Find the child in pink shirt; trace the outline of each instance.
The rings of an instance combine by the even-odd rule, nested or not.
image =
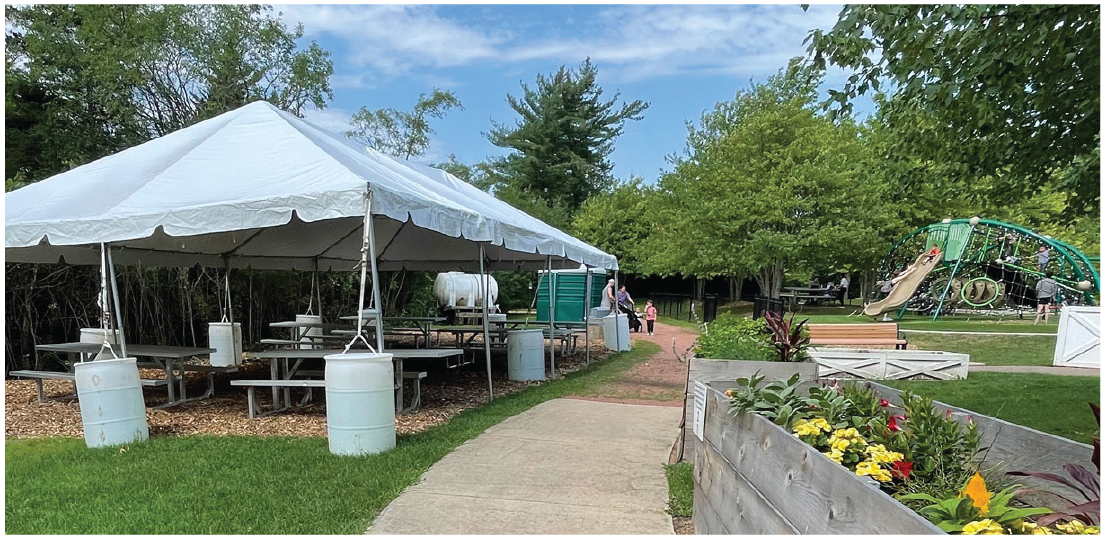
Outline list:
[[[646,301],[645,316],[647,324],[647,331],[648,335],[653,335],[654,326],[657,316],[657,310],[650,299]]]

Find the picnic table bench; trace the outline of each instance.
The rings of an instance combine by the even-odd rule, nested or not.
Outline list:
[[[870,324],[811,324],[807,325],[811,345],[895,345],[895,349],[905,349],[908,341],[901,337],[896,323],[872,323]]]
[[[34,379],[36,386],[37,399],[39,403],[55,400],[77,398],[75,383],[75,373],[69,372],[46,371],[24,370],[19,370],[8,372],[11,376]],[[74,392],[68,395],[53,397],[47,397],[44,392],[43,383],[44,379],[63,380],[74,382]],[[169,382],[164,379],[140,379],[140,385],[147,387],[152,387],[165,385]]]
[[[262,413],[256,403],[255,389],[259,387],[280,388],[305,388],[309,390],[313,388],[325,388],[325,380],[319,379],[290,379],[268,380],[239,380],[231,380],[231,385],[247,387],[248,407],[248,415],[251,419],[276,413],[290,408],[291,404],[287,402],[284,406]],[[402,379],[414,381],[414,389],[411,405],[400,407],[398,412],[405,413],[415,410],[421,403],[421,387],[419,382],[427,376],[427,372],[402,372]],[[306,375],[318,375],[318,370],[301,370],[300,373]],[[306,404],[308,396],[303,399],[301,405]]]

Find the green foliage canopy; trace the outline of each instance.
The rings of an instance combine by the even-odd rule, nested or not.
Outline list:
[[[512,151],[509,155],[489,161],[489,177],[500,198],[560,228],[567,228],[571,223],[571,217],[588,197],[613,185],[609,156],[627,120],[640,120],[649,103],[638,100],[618,106],[619,93],[604,101],[602,88],[596,82],[598,70],[588,59],[576,70],[562,68],[550,76],[538,75],[535,88],[522,84],[523,96],[507,96],[508,102],[520,118],[513,127],[493,123],[493,128],[486,136],[492,144]]]
[[[934,173],[927,181],[937,183],[992,176],[1003,188],[994,194],[1008,201],[1024,197],[1053,180],[1054,172],[1065,168],[1059,187],[1077,194],[1083,200],[1071,209],[1086,214],[1098,213],[1100,122],[1100,11],[1098,5],[970,5],[846,5],[831,31],[814,30],[808,38],[810,59],[818,70],[831,63],[854,72],[841,90],[831,90],[826,105],[835,105],[838,112],[849,112],[855,96],[884,89],[891,97],[880,106],[881,113],[897,134],[896,149],[931,162]]]
[[[299,116],[307,105],[322,109],[332,96],[328,82],[333,69],[328,52],[313,42],[306,50],[298,50],[295,43],[303,34],[302,25],[289,30],[270,7],[255,5],[161,5],[117,4],[109,5],[32,5],[6,8],[6,62],[6,179],[37,180],[113,153],[256,100],[265,100]]]
[[[462,104],[453,92],[434,88],[431,95],[420,94],[412,111],[407,112],[389,108],[370,111],[363,106],[352,116],[351,124],[354,129],[346,132],[346,135],[375,149],[390,155],[407,159],[425,154],[430,145],[430,137],[434,132],[429,123],[429,118],[443,119],[450,110],[456,108],[464,110]]]

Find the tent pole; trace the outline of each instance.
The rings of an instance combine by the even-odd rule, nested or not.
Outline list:
[[[479,244],[479,265],[481,278],[482,314],[486,368],[488,380],[488,384],[489,402],[494,399],[491,366],[490,333],[488,304],[490,300],[488,274],[485,273],[484,262],[485,256],[483,244]]]
[[[549,320],[549,329],[550,331],[549,344],[550,379],[556,379],[554,352],[554,343],[555,337],[554,328],[554,315],[555,311],[554,296],[554,289],[551,256],[547,255],[547,277],[546,281],[548,290]]]
[[[120,304],[117,287],[117,281],[112,258],[110,244],[102,244],[103,248],[106,252],[107,263],[110,274],[111,288],[114,303],[116,336],[117,341],[120,347],[122,357],[127,358],[127,351],[120,309]]]
[[[615,338],[616,352],[621,352],[620,335],[620,324],[618,321],[620,310],[618,298],[619,285],[618,278],[618,270],[614,269],[614,289],[612,292],[615,296],[614,308],[613,310],[615,317],[614,323],[615,329]]]
[[[592,287],[592,274],[589,267],[585,266],[585,288],[584,311],[585,333],[585,365],[590,365],[590,298]]]
[[[365,230],[372,280],[373,306],[376,310],[375,329],[377,352],[384,352],[383,328],[383,313],[382,309],[376,256],[375,235],[374,225],[371,213],[372,193],[369,189],[366,198]],[[397,373],[397,379],[402,383],[402,373]],[[364,276],[364,266],[361,274]]]

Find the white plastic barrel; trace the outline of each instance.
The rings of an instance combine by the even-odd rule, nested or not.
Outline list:
[[[392,355],[385,353],[360,352],[325,356],[325,379],[328,441],[331,453],[338,455],[360,455],[380,453],[396,447],[394,381]]]
[[[90,448],[113,446],[146,440],[149,434],[144,401],[135,357],[75,363],[74,368],[76,385],[86,445]]]
[[[604,344],[609,350],[628,351],[631,349],[628,317],[624,314],[615,315],[611,314],[603,318],[603,332]],[[616,330],[617,332],[617,346],[616,343]]]
[[[516,381],[524,381],[545,380],[544,353],[544,338],[542,329],[513,330],[507,333],[508,379]]]
[[[306,336],[323,336],[323,329],[320,327],[314,327],[299,335],[305,336],[299,340],[303,343],[298,347],[301,349],[310,349],[314,348],[314,340]],[[296,322],[318,323],[322,323],[322,315],[298,314],[296,316]]]
[[[439,307],[479,307],[483,305],[480,298],[482,277],[478,274],[468,274],[461,272],[447,272],[436,275],[433,292]],[[498,297],[498,285],[494,277],[488,275],[488,290],[490,298],[490,305],[495,303]]]
[[[235,366],[241,364],[242,354],[242,340],[241,323],[214,322],[209,324],[209,332],[208,336],[209,348],[216,349],[210,356],[210,362],[212,366]]]
[[[102,344],[104,341],[105,330],[101,328],[82,328],[80,331],[80,337],[79,341],[83,343],[91,343]],[[109,343],[114,344],[117,342],[114,332],[108,331],[107,334]]]

